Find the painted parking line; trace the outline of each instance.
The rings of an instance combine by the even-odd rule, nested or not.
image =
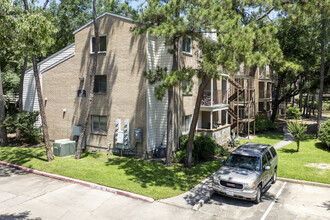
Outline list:
[[[282,192],[282,191],[284,188],[287,182],[284,182],[284,183],[281,188],[276,195],[272,202],[269,206],[264,214],[261,218],[260,220],[265,220],[267,216],[271,210],[275,203],[278,198]]]

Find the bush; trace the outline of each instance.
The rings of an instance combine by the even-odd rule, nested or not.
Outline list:
[[[268,119],[262,116],[258,115],[255,118],[255,127],[256,125],[255,131],[258,132],[262,132],[272,130],[274,130],[276,126],[275,123]],[[252,131],[253,127],[253,125],[251,129]]]
[[[327,121],[323,123],[320,129],[319,137],[318,137],[326,147],[330,147],[330,119],[327,120]]]
[[[206,135],[195,135],[194,138],[192,157],[192,162],[194,163],[198,163],[198,162],[211,160],[215,155],[219,155],[223,153],[224,153],[224,149],[219,145],[218,145],[213,137]],[[186,148],[188,140],[188,135],[185,135],[180,138],[180,146],[177,152],[176,152],[174,161],[180,163],[184,163],[186,158]]]
[[[288,107],[287,110],[287,114],[286,114],[288,118],[299,119],[301,118],[301,113],[299,108],[297,107]]]
[[[234,132],[230,137],[229,141],[228,142],[228,146],[231,147],[237,147],[235,146],[239,145],[240,142],[239,141],[238,134],[237,136]]]
[[[21,138],[25,140],[26,143],[32,144],[36,144],[41,142],[43,137],[42,136],[41,128],[35,128],[34,124],[38,119],[39,114],[38,110],[33,112],[25,112],[10,116],[7,116],[4,122],[4,126],[6,126],[9,132],[15,133],[16,129],[20,129],[21,133]]]

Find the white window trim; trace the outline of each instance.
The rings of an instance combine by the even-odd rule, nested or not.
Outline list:
[[[189,40],[190,38],[190,52],[187,52],[182,50],[182,52],[183,54],[188,55],[192,55],[192,38],[191,37],[187,37]],[[182,45],[183,43],[183,38],[182,40]],[[182,49],[182,47],[180,48]]]
[[[96,36],[91,36],[90,39],[90,54],[94,54],[95,52],[92,51],[92,38]],[[107,35],[103,34],[105,35],[99,35],[99,37],[101,37],[105,36],[106,38],[106,45],[107,43],[107,38],[108,40]],[[104,54],[107,52],[105,51],[98,51],[99,54]],[[100,45],[100,42],[99,43]]]

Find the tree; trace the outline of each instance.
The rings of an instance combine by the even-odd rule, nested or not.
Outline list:
[[[272,111],[271,120],[274,121],[280,104],[297,95],[312,91],[312,87],[318,78],[313,76],[317,75],[319,59],[318,53],[317,34],[312,21],[307,19],[303,20],[294,20],[288,14],[278,20],[278,30],[276,37],[279,41],[284,58],[273,62],[273,67],[276,73],[275,94],[275,98]],[[303,101],[301,97],[299,101]]]
[[[99,47],[99,39],[98,26],[96,12],[96,0],[93,0],[93,22],[94,26],[95,42],[95,51],[93,56],[93,60],[92,71],[90,78],[90,83],[89,96],[86,114],[85,114],[83,123],[81,133],[78,140],[76,152],[75,157],[75,159],[80,159],[81,157],[82,145],[89,118],[94,96],[94,84],[96,71]]]
[[[11,1],[5,0],[1,0],[0,3],[1,3],[0,12],[0,48],[6,48],[10,43],[10,39],[14,34],[13,30],[16,29],[17,23],[12,15],[13,11],[13,5]],[[7,131],[5,126],[3,126],[3,122],[4,122],[6,116],[4,99],[2,78],[1,65],[0,66],[0,146],[4,146],[8,144],[7,135]]]
[[[178,59],[179,41],[190,36],[195,42],[203,38],[203,33],[210,29],[212,19],[204,19],[207,17],[217,17],[216,13],[209,13],[214,7],[214,0],[202,1],[195,1],[173,0],[168,1],[150,0],[152,1],[147,1],[139,7],[137,11],[130,9],[134,19],[138,21],[136,27],[132,29],[134,34],[143,34],[147,32],[152,35],[164,39],[166,45],[172,48],[168,51],[172,55],[173,59],[171,70],[157,70],[155,74],[151,71],[145,74],[150,81],[153,79],[163,83],[156,88],[156,97],[160,97],[161,100],[167,92],[168,97],[167,118],[167,131],[166,166],[172,166],[172,139],[173,141],[172,130],[173,120],[172,122],[174,99],[173,100],[174,88],[180,85],[183,80],[191,81],[191,77],[199,72],[201,76],[206,75],[201,71],[193,70],[190,68],[186,68],[178,69]],[[157,73],[164,73],[157,76]]]
[[[26,56],[28,55],[32,57],[33,69],[35,80],[41,119],[42,125],[43,135],[45,143],[45,147],[47,159],[50,163],[54,158],[54,157],[50,143],[48,132],[48,128],[46,119],[46,115],[44,107],[38,68],[36,54],[45,55],[47,50],[54,42],[52,36],[57,30],[49,20],[44,16],[43,12],[48,4],[48,0],[46,0],[42,8],[34,6],[33,4],[29,6],[26,0],[24,0],[24,5],[28,12],[23,13],[21,19],[19,27],[20,33],[20,40],[25,44],[21,52]]]
[[[303,138],[305,133],[307,129],[307,127],[306,125],[302,123],[298,123],[297,121],[293,122],[287,122],[287,128],[290,134],[291,133],[293,135],[295,142],[296,140],[297,146],[297,152],[299,152],[299,148],[301,139]]]
[[[5,119],[5,112],[4,99],[2,85],[2,79],[1,68],[0,70],[0,146],[6,146],[8,144],[7,135],[7,131],[5,126],[2,126]]]

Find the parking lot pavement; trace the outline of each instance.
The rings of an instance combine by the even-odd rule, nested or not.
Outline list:
[[[184,219],[188,220],[195,219],[220,219],[210,214],[197,212],[193,210],[157,202],[150,203],[118,195],[108,192],[101,191],[83,186],[33,174],[27,173],[0,165],[0,220],[21,219],[45,220],[62,219],[78,220],[87,219],[127,219],[131,220],[136,219]]]
[[[320,219],[324,220],[326,219],[330,219],[330,188],[327,188],[314,186],[277,181],[277,183],[271,186],[267,192],[263,194],[262,201],[259,205],[249,201],[240,200],[214,194],[209,201],[202,206],[199,211],[203,213],[208,213],[220,217],[231,219],[258,219],[262,220],[269,219]]]

